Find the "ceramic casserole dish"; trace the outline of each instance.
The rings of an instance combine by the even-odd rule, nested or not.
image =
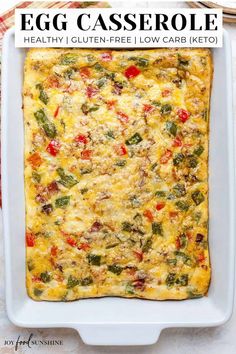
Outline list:
[[[216,326],[224,323],[230,318],[233,306],[234,278],[234,158],[233,132],[231,50],[228,34],[224,31],[224,43],[223,48],[213,49],[214,71],[211,105],[210,131],[209,172],[209,210],[210,214],[209,233],[209,246],[211,258],[212,278],[208,296],[202,298],[183,301],[155,301],[135,299],[116,298],[112,297],[95,299],[87,299],[71,302],[36,302],[28,297],[25,284],[25,209],[24,186],[24,133],[22,103],[23,68],[26,50],[14,47],[14,29],[10,29],[5,35],[3,46],[2,77],[2,181],[6,276],[6,296],[7,312],[10,319],[17,326],[34,328],[59,327],[73,328],[77,330],[85,343],[95,345],[144,345],[156,343],[162,329],[170,327],[201,327]]]

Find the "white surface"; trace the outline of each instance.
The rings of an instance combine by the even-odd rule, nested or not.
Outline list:
[[[32,330],[34,336],[39,339],[43,338],[54,339],[58,338],[63,339],[64,344],[61,348],[45,347],[38,347],[37,352],[45,354],[52,353],[64,353],[73,354],[77,353],[88,354],[103,354],[107,353],[122,354],[120,353],[129,354],[157,354],[186,354],[201,354],[205,353],[214,354],[224,353],[229,354],[235,354],[236,350],[236,341],[235,337],[236,325],[236,317],[234,313],[233,318],[225,325],[217,328],[191,329],[170,329],[166,330],[161,334],[159,342],[153,346],[141,347],[92,347],[84,345],[75,331],[60,329]],[[26,339],[31,331],[25,329],[17,328],[10,324],[6,316],[5,311],[4,302],[3,270],[1,267],[0,272],[1,277],[0,280],[1,287],[0,300],[0,353],[13,353],[13,349],[4,347],[4,339],[15,339],[20,335]],[[236,83],[236,27],[227,25],[233,37],[234,52],[233,50],[234,60],[234,80]],[[25,348],[24,350],[19,350],[20,353],[34,353],[34,350]],[[224,285],[224,281],[222,281],[222,288]],[[202,311],[201,306],[198,311]],[[11,98],[14,102],[14,97]],[[225,242],[223,237],[222,242]],[[2,261],[2,254],[0,255]]]

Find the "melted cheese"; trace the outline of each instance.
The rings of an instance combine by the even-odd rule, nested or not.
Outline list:
[[[211,53],[205,49],[169,49],[112,51],[80,49],[30,49],[25,62],[24,95],[25,148],[26,239],[27,253],[27,288],[29,296],[35,300],[66,301],[87,297],[112,296],[135,297],[160,300],[191,298],[206,295],[210,280],[210,267],[208,247],[208,142],[209,106],[212,71]]]

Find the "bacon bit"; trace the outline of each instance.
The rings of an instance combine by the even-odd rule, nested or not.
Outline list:
[[[132,276],[134,276],[135,272],[136,274],[137,268],[135,267],[129,266],[131,267],[127,267],[126,270],[126,272]]]
[[[146,113],[150,113],[154,111],[155,109],[155,107],[149,104],[144,104],[143,107],[144,112]]]
[[[119,120],[123,123],[128,123],[129,119],[129,116],[126,114],[120,111],[115,113],[117,114]]]
[[[113,109],[115,105],[117,102],[117,100],[111,100],[106,102],[108,110],[109,110]]]
[[[154,220],[154,217],[151,211],[149,210],[145,210],[143,213],[144,216],[151,222],[155,221]]]
[[[60,106],[58,105],[54,113],[54,118],[56,118],[58,116],[60,108]]]
[[[125,75],[127,79],[129,79],[133,78],[137,76],[141,73],[141,70],[136,67],[135,65],[132,65],[126,69],[124,73],[124,75]]]
[[[140,263],[141,261],[142,263],[143,257],[143,252],[141,251],[134,251],[134,255],[136,256]]]
[[[90,249],[90,245],[87,243],[81,243],[78,247],[79,251],[80,250],[88,251],[86,250]]]
[[[91,150],[86,149],[82,151],[81,154],[81,159],[85,160],[89,160],[91,159],[92,151],[93,150]]]
[[[54,258],[55,257],[57,256],[58,248],[57,246],[52,246],[51,249],[51,254]]]
[[[112,60],[112,52],[105,52],[101,54],[102,61],[107,62]]]
[[[199,263],[203,262],[205,259],[204,252],[201,252],[203,253],[199,254],[197,258]]]
[[[58,185],[56,181],[52,181],[46,188],[48,193],[51,195],[52,195],[58,192],[59,190]]]
[[[101,230],[102,226],[103,225],[99,222],[97,221],[95,221],[92,226],[90,230],[90,232],[97,232]]]
[[[177,135],[173,142],[173,146],[176,147],[181,147],[183,145],[181,140]]]
[[[162,91],[162,97],[168,97],[170,95],[171,91],[170,89],[166,89]]]
[[[98,93],[98,89],[90,85],[86,88],[86,93],[88,98],[92,98],[93,97]]]
[[[49,144],[46,149],[46,151],[52,155],[52,156],[56,156],[57,155],[59,151],[61,146],[59,142],[55,140],[52,140]]]
[[[145,279],[137,279],[139,280],[135,280],[133,283],[133,286],[137,289],[143,290],[144,288]]]
[[[174,218],[178,217],[178,212],[176,211],[170,211],[169,214],[170,218]]]
[[[38,155],[40,154],[36,152],[34,153],[29,157],[28,156],[27,161],[32,165],[32,169],[33,167],[34,169],[38,167],[42,164],[42,159],[40,155]]]
[[[74,139],[74,141],[78,143],[87,144],[88,142],[88,140],[86,136],[81,134],[77,135]]]
[[[77,246],[77,241],[70,237],[69,236],[66,240],[66,241],[70,246],[75,247]]]
[[[46,83],[47,87],[54,88],[59,88],[60,86],[59,79],[56,77],[58,76],[52,75],[47,78],[47,82]]]
[[[120,83],[116,82],[115,84],[114,82],[114,86],[113,93],[117,95],[121,95],[122,89],[123,89],[123,85]]]
[[[41,278],[36,276],[33,276],[32,278],[32,282],[41,282]]]
[[[44,193],[44,191],[41,193],[37,194],[35,198],[36,202],[41,203],[46,203],[47,199],[48,201],[46,189]]]
[[[90,74],[90,69],[88,67],[84,67],[80,69],[80,75],[83,80],[84,80],[90,77],[91,73]]]
[[[175,242],[176,249],[180,249],[181,247],[181,245],[180,238],[178,237]]]
[[[114,148],[117,154],[117,155],[122,156],[126,155],[127,154],[127,150],[124,144],[119,144],[121,145],[115,145]]]
[[[27,247],[34,247],[35,245],[35,235],[30,232],[26,232],[26,241]]]
[[[165,203],[163,202],[161,202],[156,205],[156,210],[158,211],[164,208],[165,207]]]
[[[183,123],[187,121],[189,119],[190,115],[190,114],[187,110],[181,109],[179,109],[177,113],[178,113],[179,118]]]
[[[165,153],[161,156],[160,162],[161,164],[165,164],[169,161],[172,156],[172,152],[171,151],[167,149]]]

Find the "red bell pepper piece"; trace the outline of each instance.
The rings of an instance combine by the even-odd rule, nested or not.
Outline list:
[[[181,147],[182,146],[182,142],[180,138],[177,136],[176,137],[173,142],[173,146],[176,147]]]
[[[118,112],[116,112],[119,120],[123,123],[128,123],[129,119],[129,116],[126,114],[120,111]]]
[[[119,144],[121,145],[117,145],[114,147],[117,154],[117,155],[122,156],[126,155],[127,154],[127,150],[124,144]]]
[[[183,123],[187,121],[189,119],[190,115],[190,114],[187,110],[181,109],[179,109],[177,113],[178,113],[179,118]]]
[[[27,247],[34,247],[35,245],[35,236],[34,234],[30,232],[26,232],[26,241]]]
[[[134,65],[132,65],[126,69],[124,73],[127,79],[129,79],[133,78],[137,76],[141,73],[141,70]]]
[[[169,161],[172,156],[172,152],[171,151],[167,149],[165,153],[161,156],[160,162],[161,164],[165,164]]]
[[[80,74],[82,78],[82,79],[86,79],[90,77],[91,76],[90,69],[88,67],[84,67],[80,69]]]
[[[92,150],[90,150],[86,149],[82,151],[81,154],[81,159],[86,160],[90,160],[91,158]]]
[[[77,135],[74,139],[75,142],[85,144],[85,146],[88,142],[88,140],[86,136],[81,134]]]
[[[154,217],[151,211],[149,210],[145,210],[143,213],[144,216],[151,222],[153,222],[154,218]]]
[[[69,245],[73,247],[77,246],[77,241],[72,238],[73,237],[68,237],[66,240],[66,241]]]
[[[158,211],[164,208],[165,207],[165,203],[163,202],[161,202],[156,205],[156,210]]]
[[[140,263],[143,259],[143,252],[141,251],[134,251],[134,255],[136,256]]]
[[[51,141],[48,146],[47,145],[46,151],[52,155],[52,156],[56,156],[58,153],[60,149],[60,145],[61,146],[59,142],[55,140],[51,140]]]
[[[56,246],[52,246],[51,249],[51,254],[53,257],[57,256],[58,251],[58,247]]]
[[[143,107],[144,112],[146,113],[150,113],[155,110],[155,107],[152,105],[148,104],[144,104]]]

